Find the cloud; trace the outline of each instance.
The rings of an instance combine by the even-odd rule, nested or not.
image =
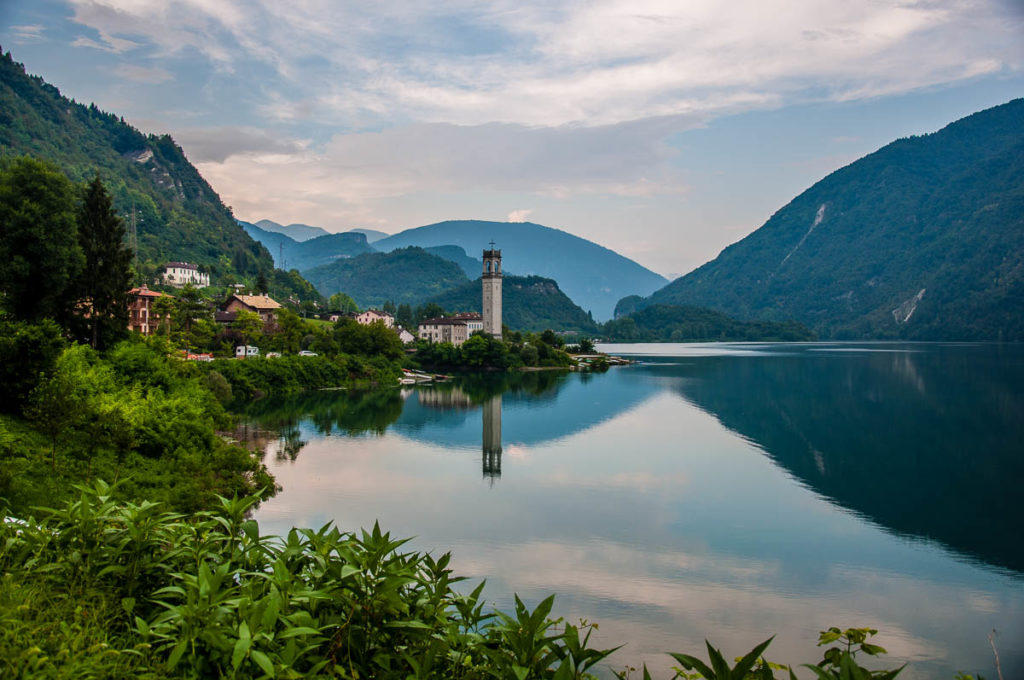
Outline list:
[[[528,209],[518,209],[520,210],[515,210],[509,213],[506,221],[516,223],[524,222],[534,210]]]
[[[686,193],[686,183],[670,162],[679,152],[665,142],[671,132],[699,124],[697,119],[680,118],[596,127],[535,128],[508,124],[461,126],[446,124],[415,124],[378,131],[335,135],[325,146],[296,151],[285,148],[259,148],[254,137],[236,140],[216,133],[174,132],[191,158],[204,158],[199,170],[240,214],[307,214],[300,211],[311,210],[320,224],[356,222],[369,218],[371,202],[418,192],[454,192],[477,191],[530,193],[560,198],[597,194],[638,197]],[[275,213],[271,208],[281,208],[281,200],[291,205],[290,209]],[[248,142],[248,152],[230,153]],[[274,187],[273,191],[252,191],[257,187]],[[285,147],[296,142],[280,142]]]
[[[267,130],[251,127],[237,127],[226,126],[211,128],[186,128],[175,133],[175,140],[182,146],[192,163],[222,163],[232,156],[244,156],[247,162],[260,162],[253,157],[286,155],[299,153],[308,145],[307,141],[282,138]]]
[[[303,101],[306,114],[340,126],[375,118],[397,125],[415,121],[476,125],[498,122],[531,126],[600,125],[682,114],[712,114],[778,106],[795,101],[858,99],[958,81],[1005,69],[1021,70],[1024,52],[1018,37],[1024,29],[1024,17],[1000,4],[960,0],[942,3],[895,0],[869,3],[738,0],[732,3],[667,3],[662,0],[612,0],[560,3],[499,1],[484,7],[461,1],[409,5],[395,1],[361,5],[325,5],[321,0],[299,0],[285,4],[270,0],[170,0],[158,3],[135,0],[73,0],[75,21],[98,31],[102,46],[119,51],[141,39],[162,55],[182,54],[191,49],[206,56],[216,69],[232,71],[249,62],[270,66],[277,77],[266,84],[272,100]],[[286,93],[301,82],[301,96]]]
[[[36,24],[31,25],[17,25],[9,27],[13,34],[13,38],[16,43],[21,44],[38,41],[42,39],[45,26]]]
[[[168,81],[173,80],[173,75],[165,69],[157,67],[150,68],[128,64],[122,64],[114,68],[114,73],[119,77],[141,83],[158,84]]]

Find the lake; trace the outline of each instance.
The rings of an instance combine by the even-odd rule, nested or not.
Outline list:
[[[911,662],[901,678],[950,677],[958,670],[996,677],[988,635],[993,628],[1005,678],[1024,677],[1024,517],[1019,493],[1024,477],[1024,347],[968,344],[607,344],[600,349],[640,361],[599,374],[547,372],[473,377],[435,386],[362,393],[328,392],[254,403],[242,435],[267,449],[266,462],[283,489],[256,513],[263,531],[281,534],[293,526],[319,526],[331,521],[348,530],[379,524],[418,550],[452,553],[456,573],[487,581],[485,597],[507,611],[516,592],[531,606],[554,591],[557,615],[599,622],[598,646],[626,645],[607,662],[615,669],[647,663],[667,678],[671,651],[705,656],[705,636],[731,659],[777,633],[765,656],[780,663],[816,662],[817,632],[830,626],[878,628],[876,642],[890,650],[887,666]]]

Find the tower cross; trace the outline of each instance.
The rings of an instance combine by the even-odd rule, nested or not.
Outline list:
[[[495,243],[492,238],[492,240],[489,243],[490,247],[491,245],[491,250],[495,249],[494,248]]]

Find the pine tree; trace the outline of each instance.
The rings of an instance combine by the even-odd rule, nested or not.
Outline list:
[[[87,186],[78,221],[78,233],[79,243],[85,256],[85,266],[78,282],[78,290],[83,310],[89,314],[83,321],[87,330],[85,337],[93,348],[106,348],[126,335],[129,317],[127,294],[131,280],[130,266],[132,254],[125,244],[125,228],[123,220],[114,211],[111,198],[98,175]]]

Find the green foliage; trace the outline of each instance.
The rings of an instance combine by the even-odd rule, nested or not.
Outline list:
[[[272,482],[258,458],[244,449],[229,444],[216,433],[231,425],[225,410],[195,367],[167,357],[157,343],[147,343],[136,337],[103,356],[84,345],[68,346],[39,378],[25,407],[29,422],[8,421],[13,438],[7,450],[4,466],[13,472],[0,486],[0,493],[15,511],[36,503],[59,499],[67,493],[71,485],[100,475],[113,479],[129,477],[119,488],[127,497],[163,500],[180,509],[196,509],[208,505],[217,493],[249,493]]]
[[[0,412],[19,412],[38,380],[40,374],[49,371],[65,346],[65,342],[56,323],[48,319],[35,323],[0,319],[0,384],[3,388],[0,392]]]
[[[590,624],[568,625],[549,617],[554,598],[547,598],[531,611],[518,597],[514,614],[484,612],[481,584],[466,595],[452,589],[462,579],[451,574],[449,554],[438,557],[401,551],[403,543],[378,528],[347,534],[329,525],[318,530],[293,528],[283,539],[261,535],[257,523],[246,516],[258,499],[221,500],[216,510],[186,516],[165,512],[155,503],[116,503],[113,488],[101,482],[81,487],[78,498],[23,524],[0,523],[0,603],[19,605],[0,608],[0,669],[6,677],[55,677],[66,662],[81,676],[288,678],[308,677],[443,678],[589,678],[587,671],[613,651],[589,648]]]
[[[305,271],[305,276],[325,295],[330,295],[344,290],[360,307],[379,307],[390,301],[409,304],[435,296],[466,282],[466,276],[458,265],[418,248],[404,248],[388,253],[367,253],[349,258],[343,258]]]
[[[958,120],[934,134],[898,140],[820,180],[772,216],[761,228],[729,247],[715,259],[651,295],[644,303],[708,306],[741,319],[798,320],[824,338],[1021,341],[1024,337],[1024,114],[1024,98]]]
[[[342,318],[336,324],[333,333],[333,338],[338,344],[340,351],[349,354],[367,356],[380,356],[390,360],[396,360],[404,355],[403,346],[395,331],[386,327],[383,322],[379,321],[369,324],[360,324],[352,319]]]
[[[602,329],[605,338],[612,341],[647,342],[762,341],[783,342],[806,341],[815,339],[814,334],[798,322],[739,321],[724,314],[710,309],[690,306],[658,304],[646,307],[630,315],[607,322]]]
[[[34,320],[52,317],[65,325],[73,311],[76,298],[74,284],[85,263],[77,238],[74,186],[54,165],[29,158],[19,158],[0,166],[0,309],[15,319]]]
[[[348,295],[342,292],[338,292],[331,295],[328,301],[328,308],[330,312],[355,313],[359,312],[359,308],[353,299]]]
[[[540,331],[551,328],[563,331],[573,330],[585,333],[594,333],[598,329],[590,316],[561,291],[558,284],[554,280],[537,276],[522,277],[505,275],[502,282],[502,310],[503,322],[511,327],[527,331]],[[418,300],[434,302],[449,310],[471,311],[481,313],[481,282],[479,278],[441,294],[431,296],[421,295]]]
[[[413,364],[423,368],[450,370],[478,369],[509,370],[521,367],[569,367],[575,362],[560,348],[565,344],[557,334],[548,330],[541,334],[508,334],[507,339],[499,340],[485,333],[476,333],[460,346],[456,347],[450,343],[432,343],[421,340],[416,342],[416,352],[412,359]]]
[[[82,315],[82,324],[86,330],[83,338],[94,348],[106,349],[127,335],[128,312],[126,291],[130,288],[132,252],[124,245],[125,231],[123,222],[113,210],[111,197],[97,174],[86,188],[85,195],[78,213],[78,241],[84,255],[84,267],[76,282],[75,291],[86,314]]]

